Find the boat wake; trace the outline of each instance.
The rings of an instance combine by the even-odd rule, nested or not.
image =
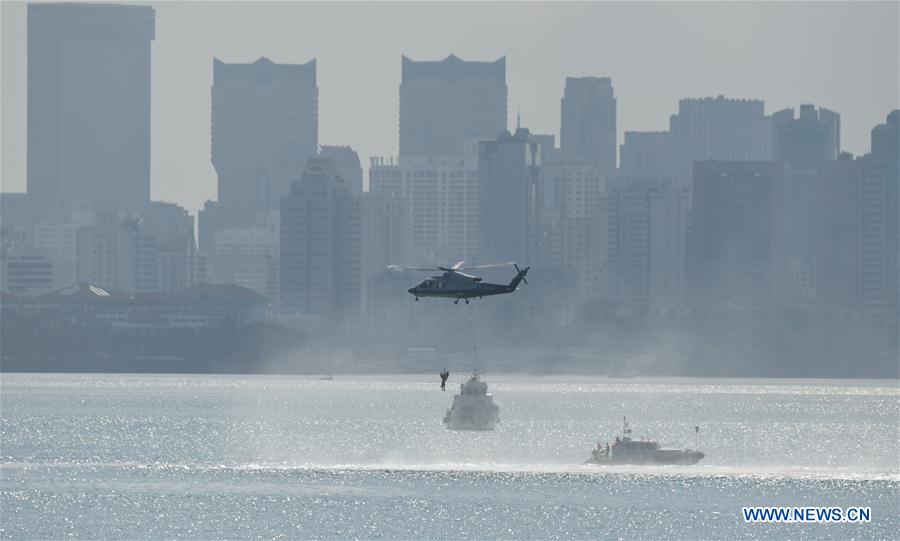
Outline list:
[[[384,463],[370,464],[352,464],[308,464],[293,466],[278,466],[295,469],[355,471],[435,472],[536,474],[626,475],[678,477],[702,477],[717,478],[724,477],[754,479],[797,479],[820,480],[877,481],[900,482],[900,472],[878,471],[841,470],[830,467],[749,466],[717,466],[713,465],[697,466],[663,465],[618,465],[600,466],[591,464],[571,465],[548,464],[482,463],[443,463],[421,464]]]

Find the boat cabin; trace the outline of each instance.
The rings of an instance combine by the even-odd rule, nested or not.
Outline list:
[[[631,455],[652,454],[659,450],[660,446],[658,442],[646,440],[633,440],[629,437],[625,437],[615,442],[611,447],[610,453],[611,457]]]
[[[460,385],[460,395],[487,395],[487,384],[479,380],[477,376],[473,375],[466,383]]]

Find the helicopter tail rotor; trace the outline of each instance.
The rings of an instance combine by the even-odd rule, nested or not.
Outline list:
[[[513,264],[517,272],[516,276],[512,280],[509,285],[510,289],[515,290],[520,282],[524,282],[527,286],[528,283],[526,278],[525,278],[531,266],[521,269],[514,262]]]

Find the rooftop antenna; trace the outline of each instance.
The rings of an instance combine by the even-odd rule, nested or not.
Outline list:
[[[516,128],[517,132],[519,130],[521,126],[520,119],[520,110],[517,110],[517,124]]]

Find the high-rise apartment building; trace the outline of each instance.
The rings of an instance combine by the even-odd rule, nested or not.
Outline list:
[[[561,101],[561,120],[560,143],[563,162],[584,162],[594,167],[606,178],[611,178],[616,169],[617,134],[616,129],[616,102],[610,77],[567,77],[563,97]]]
[[[537,223],[535,233],[535,262],[565,269],[576,277],[575,292],[579,299],[589,298],[598,292],[599,279],[598,272],[602,264],[598,247],[602,240],[596,238],[593,226],[604,189],[604,182],[596,168],[590,165],[581,163],[542,163],[540,171],[539,184],[537,188]]]
[[[628,179],[643,179],[647,180],[672,178],[671,161],[671,138],[668,131],[650,132],[625,131],[624,141],[620,149],[620,162],[618,173],[621,178]]]
[[[383,297],[381,289],[385,287],[385,271],[392,266],[402,266],[411,264],[407,256],[408,245],[407,238],[409,237],[406,200],[387,193],[375,192],[368,192],[360,195],[362,218],[362,271],[364,310],[371,318],[382,308],[377,305],[378,299]]]
[[[792,168],[796,170],[818,169],[823,163],[836,160],[840,152],[840,114],[824,108],[816,109],[814,105],[804,104],[800,106],[799,116],[795,118],[794,110],[790,108],[777,112],[772,115],[775,132],[774,142],[775,158],[792,164]]]
[[[405,207],[404,216],[407,231],[405,256],[414,264],[437,263],[444,264],[461,260],[472,261],[478,256],[478,222],[479,188],[477,162],[471,159],[455,158],[400,158],[396,159],[372,158],[370,168],[370,193],[399,198]]]
[[[368,192],[360,195],[363,223],[363,264],[365,277],[367,278],[393,265],[408,265],[407,250],[408,223],[406,215],[406,201],[402,198],[379,192]]]
[[[708,161],[695,163],[692,195],[691,272],[693,285],[691,291],[694,309],[700,312],[717,311],[746,312],[759,315],[779,308],[784,301],[786,252],[785,225],[785,190],[787,173],[785,164],[778,162],[726,162]]]
[[[514,134],[503,132],[496,140],[482,142],[479,147],[478,170],[479,209],[478,218],[478,257],[481,262],[508,261],[527,262],[532,260],[537,217],[536,194],[541,164],[540,144],[531,141],[529,130],[520,127]]]
[[[39,200],[90,201],[99,209],[137,208],[150,200],[151,42],[154,38],[154,9],[148,6],[103,4],[36,4],[28,4],[28,38],[27,187],[29,195]]]
[[[887,312],[892,314],[895,319],[900,315],[900,110],[895,109],[887,115],[885,123],[877,125],[871,130],[871,151],[872,159],[884,168],[884,180],[883,195],[885,212],[880,220],[882,225],[885,255],[884,264],[886,283],[885,292]]]
[[[159,290],[163,292],[172,292],[186,289],[194,284],[196,256],[196,247],[194,231],[194,218],[182,207],[176,204],[157,201],[153,201],[143,209],[141,213],[147,225],[152,228],[156,241],[158,265]]]
[[[816,309],[819,303],[818,275],[823,270],[819,260],[820,245],[825,240],[822,235],[824,171],[837,159],[840,149],[840,115],[823,108],[817,109],[812,105],[805,104],[800,107],[799,115],[796,119],[792,108],[773,113],[775,158],[788,165],[785,193],[786,214],[784,235],[787,241],[787,288],[785,292],[787,303],[795,308]]]
[[[464,141],[473,138],[496,138],[507,126],[507,89],[505,75],[505,57],[492,62],[463,61],[453,54],[440,61],[415,61],[402,56],[402,78],[400,86],[400,128],[399,157],[460,157],[464,155]]]
[[[895,169],[900,166],[896,159],[900,150],[900,110],[896,109],[887,114],[885,123],[876,125],[871,132],[871,154],[877,159],[886,161],[889,165]]]
[[[891,271],[891,256],[896,253],[896,243],[891,244],[888,224],[890,220],[889,195],[891,186],[885,164],[868,155],[857,159],[847,157],[833,163],[822,178],[823,188],[821,240],[817,254],[820,265],[817,282],[819,307],[833,312],[854,315],[864,314],[881,318],[896,314],[897,273]]]
[[[608,285],[607,297],[619,302],[621,312],[633,314],[662,314],[683,312],[689,308],[689,291],[688,266],[690,223],[690,191],[668,180],[650,180],[624,179],[607,186],[606,203],[608,223],[606,273]]]
[[[824,176],[821,233],[818,255],[820,263],[820,290],[825,306],[845,312],[860,313],[885,321],[898,317],[900,300],[900,218],[900,181],[897,176],[900,165],[900,111],[894,110],[889,114],[885,123],[875,126],[872,131],[871,154],[853,160],[848,156],[833,163]]]
[[[292,183],[290,194],[283,197],[281,205],[279,291],[282,310],[287,313],[319,317],[326,319],[350,316],[359,311],[362,291],[361,278],[362,237],[361,214],[358,198],[350,196],[349,188],[341,178],[331,159],[318,157],[309,160],[301,181]]]

